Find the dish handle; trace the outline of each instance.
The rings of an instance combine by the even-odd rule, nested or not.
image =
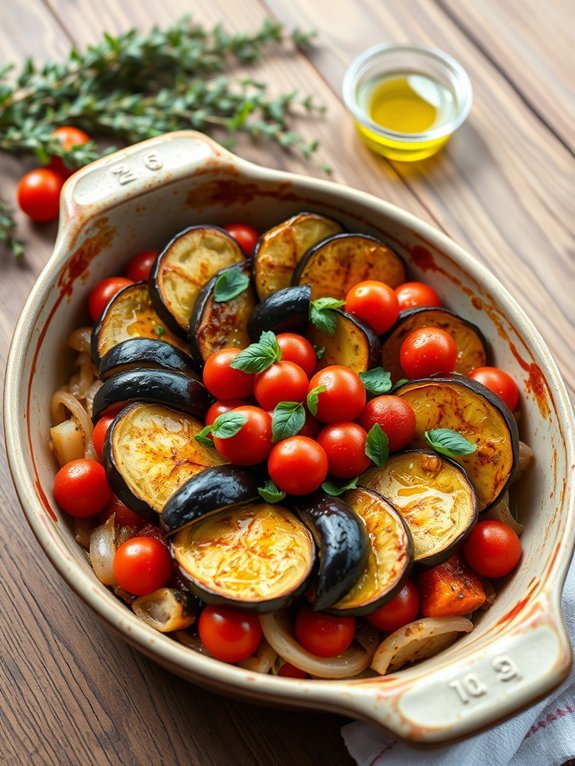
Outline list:
[[[372,680],[360,684],[354,706],[355,714],[384,726],[400,738],[423,745],[444,743],[467,736],[494,725],[548,694],[568,675],[572,660],[572,653],[555,594],[545,593],[531,601],[520,615],[513,615],[507,624],[501,624],[501,634],[484,648],[474,648],[465,656],[426,672],[424,665],[397,677],[397,684],[391,676],[379,685]],[[506,629],[513,623],[513,630]]]
[[[100,214],[120,203],[162,186],[210,168],[237,166],[242,161],[205,135],[195,131],[181,131],[162,135],[115,152],[82,168],[72,175],[63,188],[60,213],[60,232],[67,230],[85,217]]]

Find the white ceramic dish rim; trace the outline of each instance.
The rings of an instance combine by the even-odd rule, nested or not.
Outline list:
[[[75,197],[79,183],[118,162],[145,154],[171,141],[189,143],[192,150],[189,162],[153,180],[142,181],[130,189],[132,195],[224,164],[233,166],[243,176],[256,181],[288,181],[301,190],[336,192],[339,200],[374,204],[373,196],[328,182],[259,167],[228,153],[199,133],[184,132],[160,137],[129,148],[97,162],[75,174],[64,188],[60,226],[54,253],[41,274],[21,314],[10,349],[5,386],[5,428],[8,458],[16,488],[30,526],[48,557],[70,586],[121,636],[151,658],[180,675],[229,694],[260,698],[273,702],[341,712],[376,722],[402,737],[424,744],[439,743],[465,736],[510,715],[547,693],[565,677],[571,664],[571,651],[560,613],[560,595],[575,542],[575,495],[572,475],[567,484],[563,538],[552,566],[553,578],[533,596],[538,608],[531,610],[529,630],[518,634],[514,619],[494,643],[493,652],[471,652],[454,663],[448,659],[426,672],[418,666],[376,684],[357,681],[296,681],[244,671],[190,651],[143,624],[69,557],[64,543],[49,526],[32,481],[20,456],[28,447],[20,412],[25,411],[21,384],[31,373],[24,366],[25,350],[33,341],[32,334],[48,289],[68,257],[67,246],[83,223]],[[575,429],[570,401],[562,379],[541,338],[519,306],[482,265],[437,230],[413,216],[385,202],[376,201],[383,213],[424,237],[455,260],[479,283],[487,283],[498,302],[512,309],[514,319],[528,335],[531,352],[543,362],[548,381],[552,384],[556,411],[564,425],[567,465],[575,465]],[[489,688],[488,704],[477,707],[461,705],[447,721],[438,722],[424,710],[454,680],[479,674],[499,656],[496,650],[516,641],[515,652],[536,652],[539,659],[547,655],[550,663],[546,675],[536,675],[514,690]],[[90,211],[90,217],[120,204],[123,193],[109,190]],[[414,687],[425,677],[426,693]]]

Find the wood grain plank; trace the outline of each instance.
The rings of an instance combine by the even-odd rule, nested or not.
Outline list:
[[[542,3],[535,0],[502,3],[495,0],[468,0],[465,4],[452,0],[436,0],[443,10],[449,13],[470,39],[498,68],[519,93],[534,112],[571,150],[575,149],[575,94],[572,84],[573,68],[572,64],[575,45],[575,16],[573,3],[558,0]]]
[[[449,17],[435,3],[365,0],[353,8],[343,0],[291,1],[267,0],[268,7],[278,18],[288,24],[317,28],[323,44],[309,54],[311,60],[337,94],[346,67],[360,51],[381,41],[418,42],[447,50],[465,66],[473,82],[475,101],[469,120],[440,155],[418,164],[392,163],[396,171],[443,229],[475,255],[507,286],[535,323],[550,346],[570,388],[575,390],[575,376],[570,349],[563,339],[570,336],[575,325],[575,315],[572,298],[575,274],[573,252],[574,220],[570,174],[573,163],[570,154],[541,123],[511,85]],[[358,140],[347,146],[347,153],[360,156],[362,168],[365,153]],[[381,159],[381,169],[391,163]],[[335,17],[340,20],[338,24],[328,22]]]

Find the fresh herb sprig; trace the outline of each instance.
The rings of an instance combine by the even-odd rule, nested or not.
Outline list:
[[[18,73],[10,66],[0,67],[0,150],[13,154],[35,154],[40,163],[46,164],[51,156],[61,157],[67,167],[76,168],[94,160],[102,153],[93,142],[66,150],[52,136],[54,129],[62,125],[73,125],[93,135],[108,135],[127,143],[144,140],[170,131],[193,128],[216,136],[229,146],[240,133],[267,140],[307,158],[318,149],[318,141],[308,141],[290,126],[296,113],[320,114],[325,110],[310,96],[301,96],[297,91],[276,95],[271,95],[266,84],[249,77],[233,77],[228,74],[235,66],[256,62],[275,46],[288,44],[307,45],[312,36],[296,31],[288,35],[281,25],[265,20],[260,29],[251,34],[230,34],[220,25],[208,29],[186,17],[166,29],[155,28],[147,35],[133,29],[117,36],[105,34],[101,42],[82,51],[73,49],[65,61],[36,65],[30,58]],[[22,246],[14,236],[14,224],[10,210],[4,204],[0,209],[0,242],[16,255],[22,255]]]

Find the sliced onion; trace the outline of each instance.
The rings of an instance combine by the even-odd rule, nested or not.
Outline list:
[[[87,391],[85,400],[86,408],[89,415],[92,416],[93,410],[93,404],[94,398],[99,388],[103,385],[103,381],[99,380],[95,380]]]
[[[118,584],[113,572],[113,563],[116,550],[116,538],[114,516],[113,514],[105,523],[95,529],[92,533],[90,540],[89,552],[91,565],[97,577],[103,584],[114,586]]]
[[[517,482],[534,461],[535,454],[532,448],[524,442],[519,441],[519,447],[518,470],[513,483]]]
[[[90,327],[80,327],[73,331],[68,338],[67,345],[71,348],[79,352],[90,353],[92,328]]]
[[[173,588],[163,587],[150,594],[137,598],[132,604],[132,609],[139,618],[148,625],[162,633],[184,630],[194,624],[195,616],[188,609],[188,602],[186,597],[179,591]]]
[[[266,674],[271,670],[278,656],[274,649],[268,643],[265,639],[262,639],[259,646],[254,655],[236,664],[241,667],[247,670]]]
[[[91,534],[94,529],[95,522],[94,522],[93,518],[74,518],[73,531],[75,541],[86,550],[88,550],[90,545]]]
[[[69,383],[68,388],[69,392],[81,400],[85,400],[87,393],[94,382],[97,378],[97,372],[90,359],[89,355],[85,354],[80,354],[77,359],[78,372],[71,377]]]
[[[64,389],[60,389],[53,394],[51,401],[51,409],[52,419],[54,423],[59,424],[66,418],[66,409],[77,422],[83,433],[84,449],[84,457],[97,460],[98,458],[92,443],[92,438],[93,424],[85,408],[76,397]]]
[[[500,501],[483,514],[481,514],[481,520],[486,519],[500,521],[511,527],[516,533],[520,537],[526,527],[517,521],[512,514],[509,505],[509,494],[507,491]]]
[[[84,458],[85,455],[84,432],[74,418],[70,418],[57,425],[50,428],[51,445],[58,463],[60,467],[73,460]]]
[[[462,617],[443,617],[439,618],[423,618],[407,624],[390,635],[380,644],[373,658],[371,668],[381,675],[398,670],[406,664],[415,662],[430,658],[449,646],[456,640],[461,632],[468,633],[473,629],[473,624],[469,619]]]
[[[282,659],[315,677],[335,679],[353,677],[364,671],[369,666],[370,655],[355,644],[339,656],[331,658],[320,658],[306,651],[292,636],[289,629],[290,625],[286,612],[278,612],[259,616],[262,630],[267,641]]]

